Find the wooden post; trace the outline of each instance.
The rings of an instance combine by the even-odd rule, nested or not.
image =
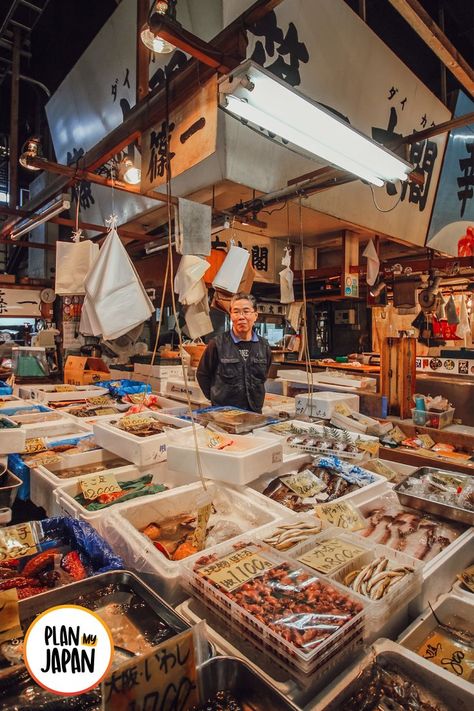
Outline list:
[[[14,208],[18,205],[19,199],[18,172],[19,147],[18,143],[19,97],[20,53],[20,49],[21,37],[19,28],[15,28],[14,33],[11,76],[11,96],[10,119],[10,140],[9,163],[9,207]]]
[[[383,342],[381,356],[381,394],[388,398],[388,414],[397,415],[402,419],[410,418],[413,405],[413,398],[415,391],[416,367],[416,339],[412,337],[387,337]]]
[[[358,267],[359,263],[359,240],[357,235],[347,230],[343,232],[343,258],[341,280],[341,296],[349,299],[359,297],[359,276],[357,272],[351,272],[351,267]]]

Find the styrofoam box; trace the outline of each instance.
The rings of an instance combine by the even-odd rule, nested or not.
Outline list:
[[[464,599],[474,605],[474,593],[469,590],[459,579],[454,584],[451,591],[453,594]]]
[[[44,403],[51,402],[70,401],[88,399],[108,394],[107,388],[90,385],[82,386],[75,386],[75,391],[55,392],[57,385],[44,385],[40,386],[32,386],[30,398]]]
[[[260,476],[262,472],[273,471],[282,464],[282,442],[254,436],[234,435],[228,435],[240,447],[240,451],[235,451],[212,449],[206,446],[206,434],[201,427],[196,433],[198,441],[200,460],[204,477],[236,485],[245,485]],[[170,468],[177,471],[190,472],[198,471],[198,463],[194,437],[180,434],[169,438],[168,451],[168,460]]]
[[[398,642],[409,650],[415,653],[427,638],[438,626],[438,619],[445,623],[474,635],[474,602],[470,602],[461,597],[451,594],[441,595],[436,604],[432,604],[432,609],[428,608],[400,635]],[[459,686],[472,694],[470,710],[474,704],[474,688],[472,683],[447,670],[441,668],[428,660],[422,660],[427,661],[430,669],[442,671],[446,679],[454,678]]]
[[[418,615],[442,594],[448,592],[457,573],[467,567],[472,560],[472,554],[474,539],[474,528],[466,527],[465,531],[440,553],[431,560],[423,565],[423,582],[420,594],[411,601],[409,608],[409,614],[413,617]],[[378,504],[379,495],[372,498],[357,503],[360,512],[364,515]],[[387,495],[393,497],[397,496],[389,489]],[[423,512],[412,510],[418,515]]]
[[[187,595],[180,589],[181,577],[181,561],[170,561],[155,548],[152,541],[139,531],[153,521],[158,522],[168,517],[196,511],[199,497],[203,491],[201,483],[195,483],[166,492],[123,504],[119,510],[97,520],[94,525],[111,546],[115,553],[121,556],[128,568],[135,570],[142,576],[149,577],[154,589],[171,605],[186,599]],[[247,526],[247,532],[253,531],[257,532],[260,527],[278,519],[278,510],[275,506],[263,504],[249,488],[230,487],[221,484],[218,489],[210,485],[209,492],[218,491],[229,496],[229,520],[240,513],[244,518],[241,524]],[[185,560],[192,560],[203,555],[202,551]],[[209,554],[214,550],[215,546],[204,549]],[[253,518],[254,526],[248,523],[248,517]],[[243,534],[227,539],[232,542]]]
[[[332,501],[351,501],[354,505],[358,506],[369,500],[374,500],[374,495],[379,496],[388,492],[389,490],[385,477],[370,472],[374,477],[375,481],[353,492],[344,495]],[[266,500],[270,500],[269,497],[263,495],[263,492],[274,479],[287,474],[293,471],[298,471],[303,464],[312,462],[313,457],[303,456],[291,462],[284,462],[285,466],[277,471],[267,472],[248,485],[257,492]],[[273,502],[282,508],[282,516],[284,511],[288,512],[290,510],[281,503]]]
[[[267,415],[277,416],[281,413],[285,413],[290,417],[295,417],[296,411],[296,402],[294,398],[266,392],[262,410],[262,414]]]
[[[174,399],[183,401],[187,401],[189,395],[190,401],[194,404],[203,405],[210,405],[210,403],[204,395],[198,383],[193,381],[188,381],[188,385],[186,386],[183,380],[173,378],[167,379],[165,394]]]
[[[25,403],[25,400],[14,395],[8,395],[6,396],[0,396],[0,409],[12,407]]]
[[[363,670],[375,660],[390,667],[391,663],[423,686],[427,692],[431,692],[445,704],[445,708],[460,711],[470,711],[472,707],[472,690],[460,685],[453,675],[423,659],[418,655],[387,639],[381,638],[375,643],[349,667],[344,668],[341,674],[314,699],[314,701],[305,707],[305,711],[334,711],[345,708],[345,702],[357,687],[352,686]]]
[[[120,429],[117,425],[111,423],[120,420],[122,416],[115,415],[94,423],[93,428],[95,439],[100,446],[117,454],[140,467],[164,461],[167,457],[167,447],[170,441],[170,435],[165,432],[145,437],[140,437]],[[177,417],[162,413],[148,410],[143,413],[126,417],[152,417],[164,425],[171,425],[183,430],[187,430],[186,437],[192,430],[190,424]]]
[[[81,423],[72,419],[68,416],[61,417],[48,421],[46,418],[44,422],[28,422],[28,418],[35,418],[34,414],[19,416],[21,420],[21,427],[25,430],[27,438],[64,436],[81,434],[91,431],[91,427],[86,423]],[[45,417],[53,413],[44,413]]]
[[[314,417],[320,417],[324,419],[330,419],[337,405],[345,405],[355,412],[359,412],[360,400],[359,396],[354,394],[345,394],[341,393],[320,391],[312,394],[306,393],[298,394],[295,399],[296,405],[296,414],[303,414]]]
[[[319,387],[325,384],[331,385],[331,387],[340,388],[365,389],[369,391],[375,390],[376,386],[376,379],[363,376],[352,376],[347,373],[343,375],[338,375],[336,371],[326,372],[312,372],[312,383]],[[292,382],[307,384],[308,378],[306,371],[302,370],[277,370],[277,378]]]
[[[139,375],[150,376],[158,379],[179,378],[182,374],[182,368],[181,364],[175,365],[155,365],[140,363],[134,363],[134,372]]]
[[[78,481],[80,477],[64,479],[55,473],[73,467],[78,467],[91,464],[105,463],[117,459],[117,455],[102,449],[97,449],[84,452],[67,455],[67,451],[61,455],[61,461],[45,465],[40,465],[30,469],[30,499],[34,505],[44,508],[48,516],[58,515],[54,494],[54,490],[59,486],[69,482]]]
[[[25,449],[26,433],[25,428],[16,426],[16,424],[10,417],[1,414],[1,409],[0,412],[0,418],[9,422],[13,426],[5,429],[1,427],[0,432],[0,455],[12,453],[17,453],[22,451]]]
[[[96,511],[89,511],[73,498],[82,492],[80,482],[96,475],[92,474],[69,480],[54,490],[55,507],[59,515],[64,515],[89,521],[93,526],[95,520],[106,514],[119,509],[128,503],[120,501],[106,508]],[[147,468],[139,468],[131,465],[108,470],[106,474],[112,474],[120,486],[122,481],[134,481],[147,474],[153,474],[152,484],[164,484],[169,490],[176,486],[176,477],[173,472],[168,469],[166,461]],[[133,501],[138,501],[140,497],[136,497]],[[187,483],[191,483],[188,479]]]

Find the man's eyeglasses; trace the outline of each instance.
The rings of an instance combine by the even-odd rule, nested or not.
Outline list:
[[[245,309],[241,310],[239,309],[231,309],[231,314],[234,315],[238,316],[239,315],[243,315],[244,317],[248,317],[255,313],[255,311],[251,309]]]

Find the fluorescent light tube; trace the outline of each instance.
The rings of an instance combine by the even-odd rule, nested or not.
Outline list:
[[[306,98],[262,68],[252,62],[246,62],[220,82],[220,105],[225,111],[250,123],[256,128],[274,134],[288,143],[288,147],[307,157],[318,157],[377,186],[382,186],[385,181],[406,180],[412,169],[411,165],[358,131],[323,107]]]
[[[40,212],[30,218],[25,219],[19,222],[16,228],[13,229],[10,234],[12,240],[17,240],[22,236],[66,210],[70,208],[70,199],[68,195],[62,195],[59,201],[56,199],[44,207],[40,208]]]

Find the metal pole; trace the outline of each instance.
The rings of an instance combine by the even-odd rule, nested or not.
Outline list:
[[[10,144],[9,167],[9,190],[10,194],[9,205],[13,208],[17,206],[19,194],[18,183],[18,158],[19,154],[18,137],[19,101],[20,52],[21,35],[19,30],[15,28],[13,46],[11,78],[11,98],[10,121]]]

